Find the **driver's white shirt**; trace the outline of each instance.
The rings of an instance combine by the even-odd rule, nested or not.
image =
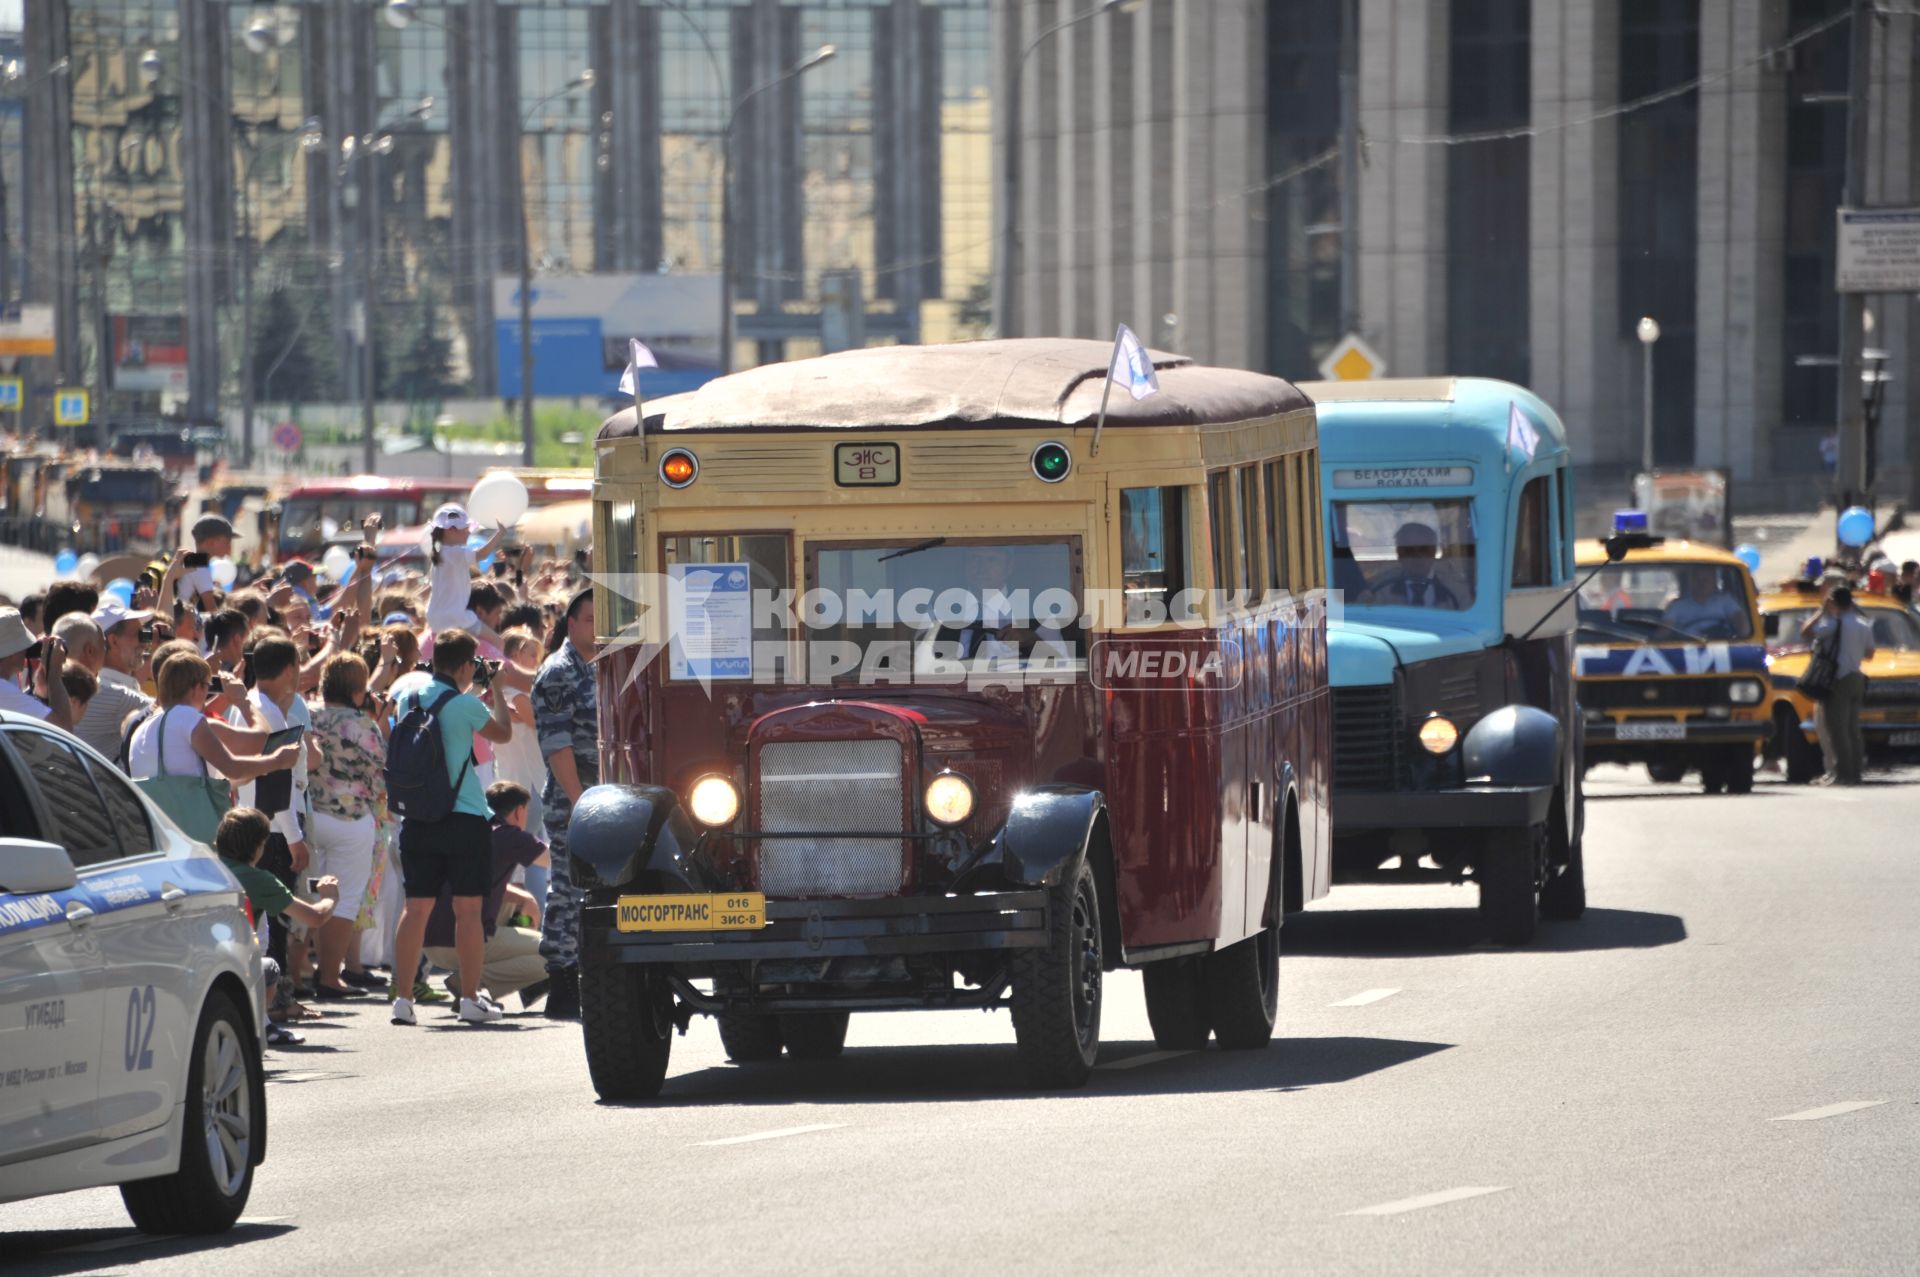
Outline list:
[[[1692,632],[1715,623],[1725,623],[1730,629],[1731,635],[1737,635],[1744,627],[1745,611],[1730,594],[1717,590],[1712,597],[1704,601],[1695,600],[1690,593],[1667,605],[1662,617],[1664,623]]]

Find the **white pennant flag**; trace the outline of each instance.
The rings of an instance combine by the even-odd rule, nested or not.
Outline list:
[[[657,359],[649,347],[638,339],[630,339],[630,360],[618,384],[618,392],[638,399],[638,370],[642,368],[659,368]]]
[[[1506,442],[1510,449],[1517,449],[1530,461],[1534,458],[1539,440],[1539,432],[1515,403],[1511,403]]]
[[[1137,401],[1159,392],[1160,388],[1150,355],[1138,337],[1124,324],[1119,324],[1109,375],[1112,381],[1127,388],[1133,399]]]

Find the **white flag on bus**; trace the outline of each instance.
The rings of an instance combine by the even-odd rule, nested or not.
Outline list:
[[[1150,355],[1138,337],[1123,322],[1118,328],[1109,374],[1112,381],[1127,388],[1133,399],[1137,401],[1159,392],[1160,388]]]
[[[638,370],[642,368],[659,368],[657,359],[649,347],[638,339],[630,339],[630,361],[623,373],[618,386],[619,393],[638,398]]]

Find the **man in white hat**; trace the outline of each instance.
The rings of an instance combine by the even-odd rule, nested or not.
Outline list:
[[[59,618],[53,633],[63,641],[71,662],[93,674],[98,683],[97,691],[78,716],[72,732],[109,759],[118,758],[122,742],[126,717],[149,706],[152,702],[132,679],[113,670],[111,680],[105,663],[106,645],[99,628],[90,617],[75,613]]]
[[[18,608],[0,608],[0,710],[22,713],[68,730],[73,722],[70,702],[60,676],[66,654],[65,645],[58,638],[36,639],[27,629]],[[22,686],[21,677],[34,656],[42,657],[48,699],[42,700]]]

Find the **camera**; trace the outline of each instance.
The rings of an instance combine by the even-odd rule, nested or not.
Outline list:
[[[307,890],[309,894],[317,895],[320,891],[320,878],[311,876],[306,879]]]
[[[242,680],[245,687],[251,688],[255,686],[255,672],[254,653],[249,651],[244,654],[242,662]]]
[[[500,668],[500,662],[481,658],[476,661],[476,666],[472,685],[480,689],[489,687],[493,678],[498,672]]]
[[[355,548],[354,557],[358,560],[371,561],[377,558],[378,554],[377,548],[371,545],[363,544]]]
[[[203,552],[189,552],[184,556],[183,563],[187,569],[195,569],[207,567],[210,562],[210,555]]]
[[[144,645],[151,645],[155,639],[155,627],[153,623],[148,622],[142,624],[139,630],[139,640]]]

